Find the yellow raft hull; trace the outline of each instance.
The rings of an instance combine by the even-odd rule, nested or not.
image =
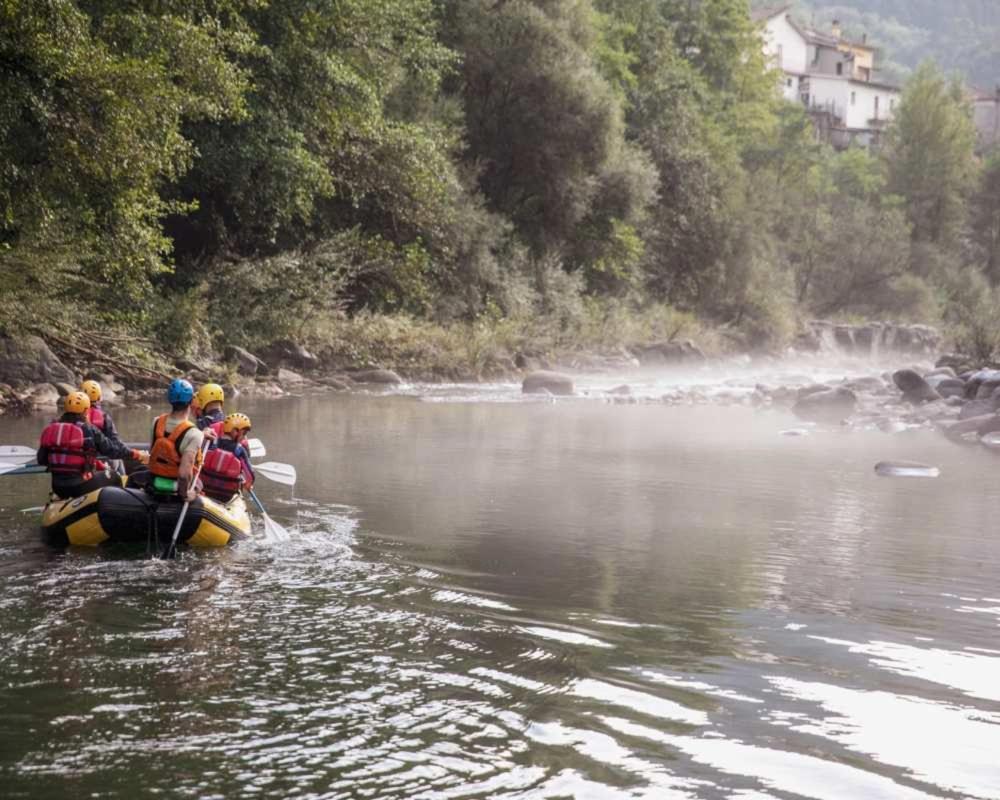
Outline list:
[[[108,543],[166,543],[172,535],[181,511],[182,502],[172,499],[157,499],[139,489],[104,487],[77,498],[50,502],[43,511],[42,527],[52,544],[96,547]],[[224,505],[206,497],[200,497],[191,502],[177,541],[196,547],[221,547],[250,536],[251,522],[246,504],[241,495],[237,495],[229,504]]]

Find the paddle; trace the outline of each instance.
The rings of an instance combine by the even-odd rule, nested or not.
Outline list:
[[[0,463],[0,476],[14,476],[40,474],[47,472],[47,467],[36,464],[32,464]]]
[[[265,527],[265,534],[267,538],[276,540],[287,541],[290,537],[288,531],[270,517],[267,513],[263,505],[253,490],[251,488],[248,493],[262,515]]]
[[[35,460],[37,455],[37,451],[30,447],[15,445],[0,445],[0,460],[8,462],[24,464]]]
[[[161,559],[165,560],[172,557],[176,552],[176,545],[179,534],[191,502],[186,497],[183,506],[169,544],[161,556]],[[190,480],[189,486],[193,487],[196,483],[201,471],[204,460],[204,455],[211,443],[207,438],[201,446],[201,459],[193,473]]]
[[[253,438],[248,440],[247,442],[249,453],[251,458],[262,458],[266,456],[266,449],[263,443],[260,439]]]
[[[275,462],[264,462],[266,463],[253,465],[254,473],[259,474],[277,483],[290,486],[294,486],[297,481],[297,473],[294,465]]]

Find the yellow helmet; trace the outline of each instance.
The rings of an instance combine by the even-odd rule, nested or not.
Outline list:
[[[252,426],[251,420],[247,415],[240,413],[228,414],[224,421],[224,433],[229,434],[234,431],[249,431]]]
[[[101,401],[102,397],[102,389],[100,383],[94,380],[86,380],[81,384],[80,389],[83,392],[89,397],[91,403],[95,403]]]
[[[64,409],[65,413],[84,414],[91,408],[91,402],[88,396],[82,391],[76,391],[67,395],[64,400]]]
[[[213,383],[208,383],[201,386],[198,390],[195,397],[195,401],[199,408],[205,410],[209,403],[215,402],[224,403],[225,397],[223,389],[219,384]]]

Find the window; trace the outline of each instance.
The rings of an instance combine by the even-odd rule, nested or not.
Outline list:
[[[851,92],[851,106],[856,105],[856,92]]]
[[[793,79],[788,77],[787,82],[787,87],[792,88],[793,86]]]
[[[880,101],[880,97],[876,96],[874,100],[875,119],[877,120],[879,117]]]
[[[836,65],[836,74],[839,76],[843,75],[843,63],[839,61]]]
[[[819,63],[820,59],[820,49],[818,45],[814,49],[812,62],[815,66]]]

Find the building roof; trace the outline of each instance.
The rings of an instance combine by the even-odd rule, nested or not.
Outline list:
[[[751,11],[751,19],[755,22],[764,22],[789,11],[792,7],[791,3],[774,5],[761,8]]]

